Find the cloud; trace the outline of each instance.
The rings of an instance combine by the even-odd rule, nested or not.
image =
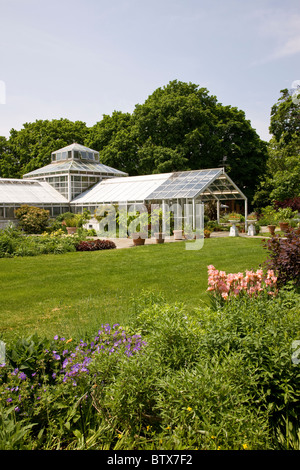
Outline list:
[[[298,36],[293,37],[289,39],[281,46],[276,49],[270,57],[270,58],[275,59],[283,58],[286,57],[294,55],[300,53],[300,34],[298,34]]]
[[[291,10],[289,11],[283,8],[281,8],[274,10],[259,10],[254,13],[258,21],[258,33],[263,42],[268,41],[270,53],[264,57],[257,61],[253,65],[261,64],[293,56],[300,53],[300,14]]]

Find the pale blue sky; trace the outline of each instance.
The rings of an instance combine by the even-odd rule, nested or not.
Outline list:
[[[132,112],[136,104],[141,103],[156,89],[175,79],[203,86],[224,105],[231,105],[243,110],[260,136],[267,141],[271,106],[278,100],[282,88],[290,88],[293,81],[300,80],[300,4],[298,0],[205,0],[0,0],[0,82],[5,82],[6,94],[5,104],[0,104],[0,135],[9,136],[10,128],[21,129],[24,122],[33,122],[37,119],[54,119],[65,118],[84,121],[90,126],[101,120],[103,114],[110,114],[115,110]]]

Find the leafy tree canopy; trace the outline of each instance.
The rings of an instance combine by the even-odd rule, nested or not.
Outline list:
[[[99,151],[101,162],[133,175],[209,168],[224,167],[233,180],[248,197],[252,198],[258,178],[265,172],[267,156],[266,143],[261,140],[245,116],[244,112],[234,107],[221,105],[215,96],[209,95],[208,90],[192,83],[187,83],[174,80],[164,87],[156,89],[142,104],[136,105],[133,113],[113,112],[111,116],[104,115],[101,121],[89,128],[81,121],[72,122],[66,119],[26,123],[20,131],[12,129],[8,142],[0,141],[0,167],[1,175],[19,177],[26,173],[49,163],[51,152],[76,141]]]
[[[243,112],[234,107],[221,105],[214,96],[210,96],[207,90],[191,83],[180,82],[175,80],[164,87],[156,90],[141,104],[136,105],[132,115],[114,112],[111,117],[106,116],[92,128],[86,143],[99,151],[103,162],[132,174],[145,174],[219,167],[224,166],[232,178],[248,197],[252,197],[258,176],[264,172],[267,157],[266,144],[262,142]]]
[[[38,120],[33,123],[25,123],[20,131],[13,129],[10,132],[10,137],[6,143],[4,151],[1,152],[1,143],[0,145],[1,165],[0,170],[2,176],[13,177],[20,177],[24,174],[51,163],[51,152],[75,142],[83,142],[88,131],[86,124],[80,121],[73,122],[66,119],[59,120]]]
[[[256,193],[254,199],[254,203],[258,208],[278,201],[282,201],[300,196],[300,105],[292,97],[287,89],[281,90],[281,95],[277,103],[271,108],[270,131],[273,134],[268,145],[268,152],[267,169],[265,177],[261,183],[259,189]]]

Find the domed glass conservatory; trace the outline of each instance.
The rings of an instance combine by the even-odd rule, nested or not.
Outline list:
[[[22,179],[30,179],[46,181],[67,199],[68,203],[77,196],[81,194],[92,186],[100,181],[114,177],[127,176],[124,172],[114,169],[99,162],[99,153],[96,151],[77,143],[75,143],[55,151],[51,155],[51,163],[48,165],[30,172],[24,175]]]

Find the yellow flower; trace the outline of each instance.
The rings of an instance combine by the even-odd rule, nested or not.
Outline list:
[[[121,439],[123,437],[122,434],[118,434],[118,439]]]
[[[167,426],[166,429],[167,430],[171,429],[171,427],[169,426]]]
[[[191,412],[193,410],[191,409],[193,408],[189,407],[188,406],[187,411]]]
[[[148,431],[152,428],[151,427],[149,424],[146,428],[147,432]]]
[[[215,439],[217,437],[215,436],[211,436],[211,439]]]
[[[248,449],[248,445],[247,444],[243,444],[243,449],[247,450]]]

